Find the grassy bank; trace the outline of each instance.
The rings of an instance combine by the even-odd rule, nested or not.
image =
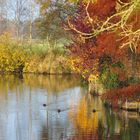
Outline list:
[[[66,49],[65,51],[63,43],[57,42],[53,42],[49,41],[49,39],[42,41],[35,41],[31,43],[32,42],[22,41],[18,41],[11,38],[8,34],[5,34],[0,36],[0,73],[41,73],[54,74],[71,73],[69,66],[67,64]]]

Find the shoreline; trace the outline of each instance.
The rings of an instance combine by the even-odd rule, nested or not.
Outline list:
[[[132,112],[137,112],[140,116],[140,102],[134,102],[136,101],[128,102],[126,104],[126,102],[120,105],[121,104],[117,104],[115,107],[110,103],[106,101],[108,100],[103,100],[105,106],[113,109],[118,109],[123,111]]]

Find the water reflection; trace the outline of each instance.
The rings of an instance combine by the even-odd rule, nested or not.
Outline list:
[[[100,98],[94,98],[87,94],[87,90],[80,86],[80,79],[75,76],[64,76],[60,75],[58,76],[28,75],[19,76],[9,75],[4,76],[0,76],[0,140],[65,140],[140,140],[140,116],[136,113],[129,113],[121,111],[113,111],[109,109],[104,108],[103,104]],[[46,107],[43,107],[43,104],[46,104]],[[96,108],[96,112],[92,111]]]

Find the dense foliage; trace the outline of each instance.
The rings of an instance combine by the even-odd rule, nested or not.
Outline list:
[[[108,0],[107,1],[101,0],[96,0],[98,1],[86,2],[81,1],[78,3],[78,7],[77,11],[73,17],[68,17],[68,20],[66,26],[71,32],[73,35],[73,43],[67,47],[70,51],[71,56],[71,60],[70,62],[74,70],[75,70],[82,74],[87,80],[92,75],[96,76],[100,75],[104,65],[109,65],[108,66],[113,72],[117,69],[113,70],[112,64],[117,64],[120,60],[123,64],[123,62],[130,54],[129,47],[132,53],[136,52],[136,48],[138,48],[139,44],[139,34],[140,28],[139,30],[140,24],[136,19],[138,18],[139,6],[139,0],[126,1]],[[118,67],[118,76],[123,73],[120,73]],[[132,17],[133,14],[133,19]],[[135,16],[135,21],[134,19]]]
[[[67,15],[71,15],[73,14],[75,10],[75,6],[68,2],[68,0],[44,0],[37,0],[38,3],[40,7],[40,18],[39,18],[37,23],[40,29],[39,34],[41,38],[47,38],[45,37],[50,36],[52,40],[59,40],[64,41],[62,39],[68,40],[69,39],[69,35],[68,32],[65,31],[61,25],[62,25],[62,21],[66,19]]]
[[[54,73],[52,74],[61,73],[70,73],[70,70],[67,64],[67,59],[65,55],[65,51],[63,47],[63,44],[50,44],[50,42],[48,39],[46,42],[42,43],[33,43],[31,44],[28,42],[17,41],[11,38],[9,34],[4,34],[0,36],[0,73],[20,73],[24,72],[39,73],[49,73],[47,74]]]
[[[115,106],[115,105],[119,105],[118,104],[121,100],[121,103],[123,103],[127,100],[132,101],[138,101],[139,103],[140,99],[140,93],[139,95],[140,91],[140,84],[132,84],[132,85],[122,88],[113,90],[107,91],[107,93],[103,95],[103,99],[105,99],[111,103],[111,104]]]
[[[12,40],[8,34],[3,34],[5,35],[0,36],[0,72],[4,73],[5,72],[22,72],[23,70],[24,65],[26,60],[27,60],[27,56],[25,50],[24,52],[23,48],[19,47],[21,45],[16,46],[16,43]]]

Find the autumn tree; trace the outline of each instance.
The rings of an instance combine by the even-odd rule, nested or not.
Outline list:
[[[41,38],[46,38],[48,35],[53,41],[55,40],[64,39],[62,38],[66,39],[68,38],[69,40],[69,33],[64,30],[63,31],[62,22],[67,19],[65,18],[69,15],[72,15],[74,13],[75,7],[74,9],[74,4],[70,4],[67,0],[48,0],[44,1],[42,0],[38,0],[38,4],[40,5],[40,19],[38,21],[38,25],[40,28],[40,34]]]
[[[80,73],[86,78],[90,80],[95,77],[99,76],[104,66],[107,66],[110,72],[114,71],[119,75],[125,75],[119,72],[119,68],[113,67],[111,65],[118,66],[114,64],[117,64],[123,61],[126,56],[128,55],[129,49],[133,52],[138,52],[139,48],[140,40],[139,41],[140,33],[139,35],[140,29],[140,25],[138,20],[140,7],[140,0],[102,0],[90,1],[86,2],[82,0],[78,2],[78,9],[74,16],[69,16],[67,19],[67,23],[64,29],[70,30],[73,35],[73,42],[68,48],[72,57],[70,62],[72,66],[76,71]]]

